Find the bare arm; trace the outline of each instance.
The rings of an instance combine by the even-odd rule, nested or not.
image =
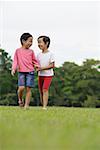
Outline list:
[[[47,70],[55,67],[55,62],[53,62],[48,65],[49,66],[38,68],[38,70],[36,71]]]

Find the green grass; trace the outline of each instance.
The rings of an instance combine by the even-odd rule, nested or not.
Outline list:
[[[30,109],[29,110],[25,110],[18,107],[2,107],[4,106],[0,107],[0,150],[100,150],[100,109],[96,109],[90,108],[92,109],[82,108],[74,108],[54,107],[49,107],[47,111],[42,109],[41,107],[30,107]]]

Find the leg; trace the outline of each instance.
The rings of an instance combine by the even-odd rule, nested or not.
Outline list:
[[[29,106],[30,102],[31,92],[31,88],[34,87],[34,72],[33,71],[31,72],[26,73],[26,80],[25,78],[26,82],[26,95],[25,104],[25,108],[27,108]]]
[[[43,90],[43,109],[46,109],[48,103],[49,91],[48,93],[49,89],[52,79],[52,77],[44,77]]]
[[[47,89],[43,89],[43,108],[47,108],[46,107],[48,103],[48,90]]]
[[[23,106],[24,105],[22,100],[23,92],[25,87],[23,86],[19,86],[18,91],[18,98],[19,102],[18,100],[19,106]]]
[[[31,94],[31,88],[30,87],[26,87],[26,95],[25,104],[25,108],[27,108],[29,106]]]
[[[42,106],[43,104],[43,84],[44,78],[39,76],[38,83],[39,90],[40,96],[40,100]]]
[[[25,73],[23,73],[19,72],[18,75],[18,87],[19,85],[18,92],[18,97],[19,101],[18,102],[20,107],[21,105],[21,108],[24,104],[22,100],[23,92],[25,88]]]
[[[42,106],[43,104],[43,92],[40,90],[39,89],[40,95],[40,100]]]

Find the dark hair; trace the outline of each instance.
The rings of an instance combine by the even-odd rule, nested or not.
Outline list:
[[[44,43],[47,44],[47,49],[49,47],[50,43],[50,38],[46,36],[40,36],[39,35],[38,40],[41,38],[43,38]]]
[[[23,46],[23,41],[22,43],[23,39],[25,41],[30,37],[34,37],[29,33],[23,33],[20,38],[20,41]]]

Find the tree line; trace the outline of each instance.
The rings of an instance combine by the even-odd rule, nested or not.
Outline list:
[[[63,65],[59,67],[55,67],[54,71],[55,73],[50,89],[49,102],[49,106],[57,106],[76,107],[100,107],[100,74],[99,70],[100,66],[100,60],[88,59],[86,59],[81,66],[73,62],[69,62],[65,61]],[[11,57],[5,50],[1,49],[0,50],[0,105],[11,105],[15,106],[18,105],[17,102],[17,77],[17,72],[13,78],[11,75],[11,69],[12,61]],[[37,72],[35,72],[35,86],[32,90],[32,94],[31,101],[30,105],[37,106],[41,105],[40,104],[39,96],[38,83],[38,79]],[[97,66],[98,67],[93,67],[93,66]]]

